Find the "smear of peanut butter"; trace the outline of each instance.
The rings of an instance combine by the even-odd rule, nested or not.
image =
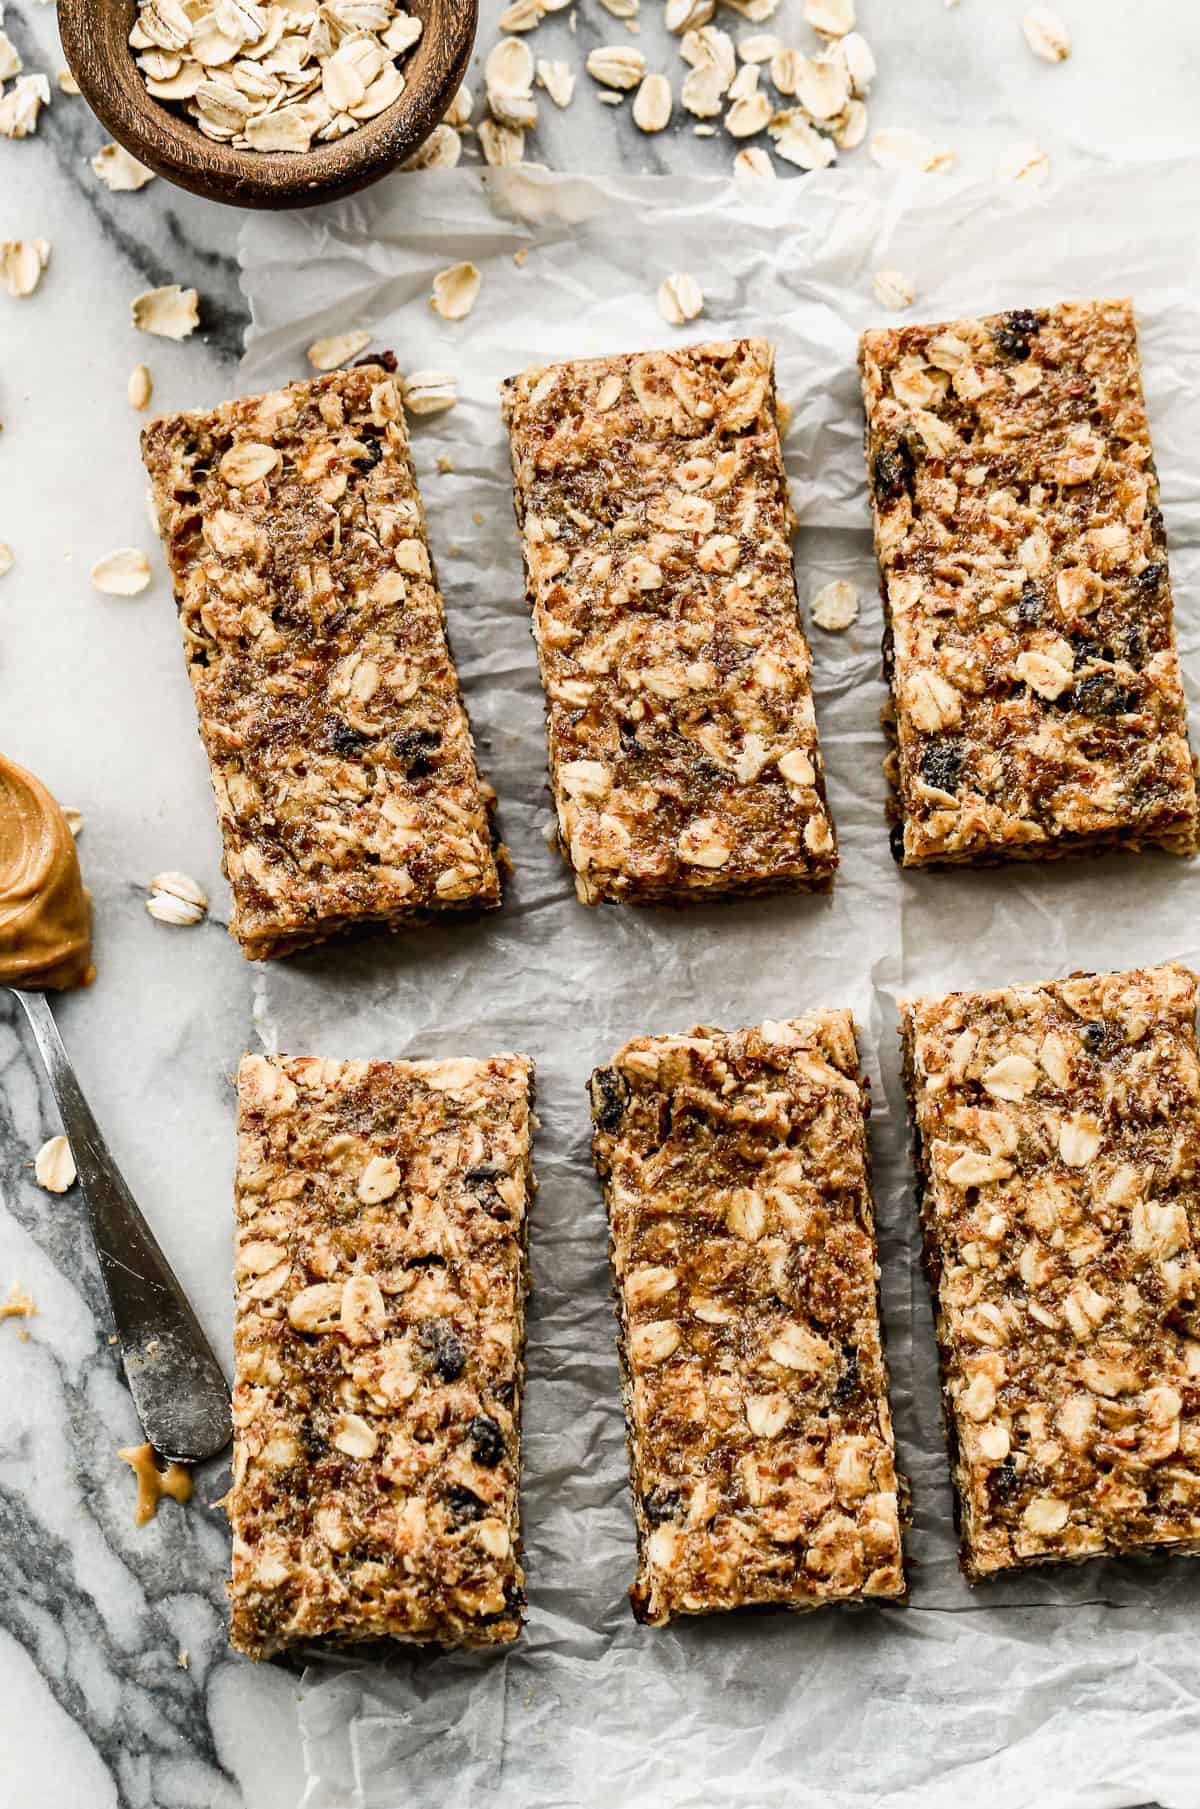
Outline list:
[[[91,961],[91,900],[83,885],[74,841],[60,806],[36,777],[0,756],[0,984],[24,990],[63,989],[88,983],[95,976]]]

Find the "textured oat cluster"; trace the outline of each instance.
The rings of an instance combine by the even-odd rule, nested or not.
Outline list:
[[[506,383],[518,519],[522,529],[530,606],[546,698],[550,770],[560,843],[582,900],[682,901],[704,895],[827,886],[837,863],[834,830],[826,804],[811,692],[811,658],[799,621],[790,545],[792,520],[777,431],[770,346],[756,338],[532,370]]]
[[[160,418],[148,426],[142,442],[179,603],[186,654],[217,798],[234,906],[232,930],[249,958],[276,956],[358,924],[394,925],[432,911],[496,905],[500,897],[488,817],[431,562],[397,383],[384,367],[372,364],[198,413]]]
[[[518,1054],[489,1059],[396,1063],[246,1056],[239,1071],[234,1425],[232,1644],[256,1658],[311,1641],[401,1640],[472,1646],[509,1641],[519,1633],[524,1592],[518,1549],[519,1412],[523,1365],[526,1215],[530,1192],[532,1063]]]
[[[728,1034],[702,1027],[687,1037],[637,1038],[592,1077],[593,1149],[608,1201],[639,1560],[632,1600],[639,1618],[659,1625],[681,1615],[769,1602],[804,1610],[834,1601],[903,1595],[897,1479],[877,1302],[875,1239],[856,1044],[850,1014],[835,1010]]]
[[[867,453],[886,620],[885,663],[892,688],[895,746],[889,765],[896,793],[900,857],[906,865],[1056,855],[1109,846],[1195,852],[1198,832],[1197,800],[1174,633],[1167,556],[1131,304],[1105,301],[866,333],[860,356],[867,421]]]
[[[1200,1074],[1195,1035],[1196,977],[1175,966],[907,1001],[901,1008],[905,1062],[924,1188],[922,1211],[928,1264],[934,1286],[953,1476],[960,1506],[963,1566],[976,1579],[1017,1566],[1129,1551],[1200,1551],[1200,1191]]]

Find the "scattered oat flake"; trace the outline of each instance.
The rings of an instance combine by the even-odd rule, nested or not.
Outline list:
[[[549,95],[554,104],[562,110],[570,105],[575,90],[576,76],[569,63],[564,60],[544,59],[538,61],[536,68],[536,79]]]
[[[815,129],[798,108],[776,115],[769,128],[770,134],[774,140],[777,155],[800,168],[811,171],[829,167],[836,162],[836,150],[830,139]]]
[[[438,272],[434,277],[431,306],[440,317],[452,321],[464,320],[471,312],[480,291],[481,275],[474,263],[462,262]]]
[[[127,385],[127,398],[131,407],[139,411],[144,410],[149,405],[153,391],[153,384],[150,371],[144,363],[138,363],[131,372]]]
[[[185,1671],[189,1670],[190,1666],[190,1653],[188,1648],[182,1647],[179,1652],[176,1659],[177,1667]]]
[[[405,406],[409,413],[416,415],[428,415],[442,412],[454,406],[457,399],[456,379],[451,374],[436,370],[423,370],[409,374],[404,382],[403,395]]]
[[[994,171],[994,178],[999,182],[1017,181],[1034,188],[1039,188],[1045,184],[1051,173],[1050,161],[1046,153],[1035,143],[1031,141],[1016,146],[1002,157]]]
[[[47,239],[5,241],[0,244],[0,276],[9,295],[13,297],[26,297],[34,292],[49,261],[51,246]]]
[[[203,921],[208,909],[208,895],[198,883],[187,874],[170,869],[151,879],[149,896],[146,901],[146,911],[157,921],[176,927],[192,927]]]
[[[70,68],[63,68],[57,72],[56,81],[61,92],[70,96],[78,96],[81,92]]]
[[[520,164],[524,158],[524,134],[522,130],[503,125],[494,119],[484,119],[478,129],[479,142],[487,165],[495,167],[506,167]]]
[[[664,22],[669,32],[680,35],[699,29],[711,21],[716,11],[715,0],[666,0],[664,12]]]
[[[355,329],[315,341],[307,349],[307,359],[311,366],[319,372],[332,371],[355,357],[370,344],[371,332],[361,329]]]
[[[111,192],[136,192],[154,180],[154,173],[120,145],[114,142],[103,146],[91,160],[91,168]]]
[[[20,74],[23,64],[21,56],[5,32],[0,29],[0,84]]]
[[[0,1305],[0,1319],[33,1316],[37,1311],[36,1303],[31,1295],[24,1291],[19,1283],[13,1283],[6,1299]]]
[[[37,1152],[34,1167],[36,1181],[44,1190],[57,1194],[63,1194],[75,1183],[77,1171],[73,1155],[67,1138],[61,1134],[47,1140]]]
[[[147,555],[138,548],[122,548],[110,552],[92,566],[90,574],[92,585],[103,594],[119,596],[134,596],[145,590],[150,582],[150,568]]]
[[[699,316],[704,309],[704,299],[702,291],[696,279],[688,273],[676,272],[667,276],[660,285],[657,296],[658,309],[664,320],[673,325],[680,326]]]
[[[875,273],[872,282],[874,296],[881,306],[893,310],[902,310],[910,306],[915,299],[915,288],[910,278],[896,268],[882,268]]]
[[[146,291],[131,302],[132,323],[139,329],[157,336],[179,341],[188,337],[199,324],[197,290],[184,289],[177,283]]]
[[[159,1471],[152,1445],[147,1443],[139,1447],[120,1448],[115,1455],[133,1469],[138,1481],[138,1491],[133,1523],[140,1527],[155,1518],[160,1500],[165,1495],[182,1505],[190,1500],[193,1492],[192,1478],[186,1468],[175,1462],[169,1463],[165,1470]]]
[[[0,577],[6,575],[12,568],[15,561],[11,547],[6,543],[0,542]]]
[[[41,107],[50,103],[50,92],[48,80],[44,74],[21,75],[8,92],[0,95],[0,135],[17,140],[33,134],[36,130]]]
[[[84,818],[81,812],[75,807],[63,807],[63,815],[69,830],[73,838],[77,838],[82,832],[84,827]]]
[[[810,605],[810,612],[813,622],[819,627],[828,631],[841,631],[852,625],[857,618],[859,609],[859,597],[856,588],[846,580],[835,580],[822,588],[813,598]]]
[[[401,167],[407,171],[435,168],[455,168],[460,161],[462,152],[462,140],[454,126],[444,121],[435,127],[429,137]]]
[[[641,52],[629,46],[601,46],[588,53],[585,65],[587,72],[593,79],[607,87],[628,91],[638,87],[645,73],[645,58]]]
[[[854,0],[804,0],[804,17],[807,23],[820,34],[835,38],[843,36],[854,29],[856,20]]]
[[[1022,20],[1022,30],[1030,50],[1040,59],[1049,63],[1056,63],[1066,60],[1071,50],[1071,40],[1066,26],[1058,14],[1049,7],[1037,6],[1027,11]]]
[[[662,131],[670,121],[672,109],[672,94],[669,80],[663,73],[651,72],[644,77],[634,98],[632,109],[632,118],[639,129],[648,134]]]
[[[910,168],[929,173],[941,173],[953,169],[957,162],[957,153],[951,148],[938,145],[920,133],[904,128],[884,128],[872,137],[869,148],[872,159],[880,168]]]
[[[610,15],[622,21],[628,21],[634,19],[638,16],[640,8],[640,0],[601,0],[601,4]]]
[[[777,173],[768,153],[759,147],[743,147],[735,156],[733,164],[734,174],[739,181],[777,181]]]
[[[541,23],[546,10],[541,0],[513,0],[513,3],[502,12],[497,22],[499,29],[505,32],[521,32],[534,29]]]
[[[467,126],[470,122],[473,106],[473,96],[465,84],[460,86],[444,117],[444,123],[457,128]]]

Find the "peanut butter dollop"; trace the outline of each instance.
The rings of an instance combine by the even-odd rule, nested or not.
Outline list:
[[[95,976],[91,961],[91,902],[82,880],[73,838],[59,804],[36,777],[0,756],[0,984],[24,990],[64,989],[88,983]]]

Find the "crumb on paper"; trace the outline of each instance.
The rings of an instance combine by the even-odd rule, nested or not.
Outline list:
[[[118,1448],[117,1457],[130,1466],[138,1479],[138,1491],[134,1514],[134,1524],[140,1527],[156,1517],[159,1500],[166,1495],[181,1505],[190,1501],[193,1491],[193,1483],[188,1469],[172,1461],[163,1471],[158,1468],[153,1447],[146,1443],[138,1447]]]

